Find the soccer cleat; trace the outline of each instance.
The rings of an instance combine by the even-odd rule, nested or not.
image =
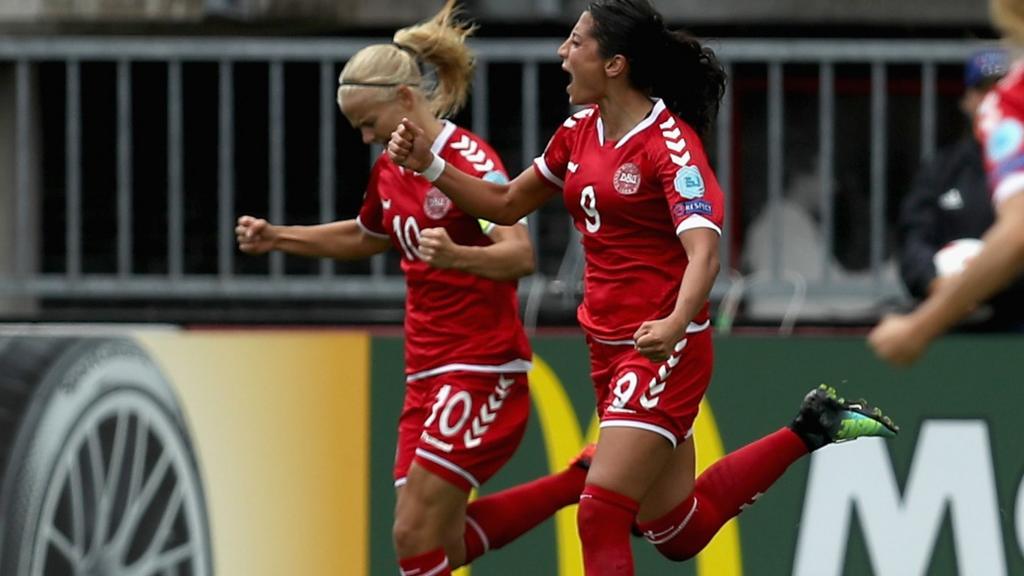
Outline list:
[[[848,441],[864,437],[874,437],[893,438],[899,433],[899,427],[879,409],[869,405],[862,399],[848,401],[838,395],[835,388],[822,384],[818,388],[811,390],[805,397],[798,414],[790,426],[803,440],[811,452],[828,444]]]
[[[596,448],[596,444],[590,443],[585,446],[578,455],[571,460],[568,467],[576,467],[581,468],[584,470],[589,470]]]

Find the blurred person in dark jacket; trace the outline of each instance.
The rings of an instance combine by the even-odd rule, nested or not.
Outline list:
[[[916,176],[912,189],[903,202],[900,217],[901,248],[900,271],[904,284],[915,299],[922,300],[932,293],[955,272],[945,271],[942,260],[955,262],[974,250],[942,251],[957,241],[980,238],[993,223],[995,217],[986,178],[981,146],[973,134],[966,132],[961,139],[938,152],[935,158],[921,168]],[[1008,54],[1003,49],[988,49],[976,53],[966,62],[964,74],[965,92],[960,103],[962,111],[972,122],[982,101],[991,88],[1006,74],[1009,64]],[[1019,280],[994,297],[966,321],[965,326],[983,330],[1014,330],[1024,327],[1024,278]]]

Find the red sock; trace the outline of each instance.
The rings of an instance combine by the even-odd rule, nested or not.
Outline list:
[[[421,555],[409,558],[400,559],[399,562],[402,576],[451,576],[452,572],[444,548],[440,548]]]
[[[585,574],[589,576],[634,576],[634,570],[630,539],[632,526],[638,509],[638,503],[627,497],[594,485],[587,485],[581,495],[577,518],[579,535],[581,540]]]
[[[727,521],[741,512],[743,508],[751,504],[779,478],[791,464],[808,453],[804,442],[790,428],[784,428],[721,458],[697,478],[693,494],[672,511],[662,517],[639,526],[648,540],[655,544],[662,554],[671,560],[686,560],[700,552]]]
[[[579,466],[572,466],[562,472],[541,478],[476,500],[469,504],[467,511],[465,535],[466,553],[466,565],[488,551],[499,549],[550,517],[561,508],[578,502],[588,472]]]

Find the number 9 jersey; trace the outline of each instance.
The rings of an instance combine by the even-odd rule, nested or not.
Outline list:
[[[587,333],[600,341],[616,343],[631,339],[642,322],[666,317],[673,311],[688,259],[678,236],[689,229],[708,228],[721,234],[724,216],[724,198],[695,131],[671,112],[659,98],[648,116],[617,142],[607,141],[597,107],[587,108],[569,117],[555,133],[543,154],[534,161],[534,169],[543,179],[562,189],[566,205],[581,235],[586,257],[584,299],[578,310],[578,320]],[[707,302],[689,325],[688,333],[699,331],[709,326]]]

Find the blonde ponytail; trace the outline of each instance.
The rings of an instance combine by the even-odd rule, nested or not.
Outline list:
[[[465,39],[475,31],[476,26],[458,20],[457,0],[446,0],[445,4],[437,14],[428,21],[399,30],[393,36],[394,43],[374,45],[360,50],[347,64],[341,74],[338,96],[339,104],[346,90],[365,87],[392,88],[402,85],[420,88],[433,112],[438,118],[445,118],[458,112],[465,103],[474,70],[474,56],[465,44]],[[381,100],[394,96],[392,91],[382,91]]]
[[[990,3],[990,9],[993,22],[997,28],[1010,40],[1019,45],[1024,45],[1024,4],[1018,0],[992,0]]]

